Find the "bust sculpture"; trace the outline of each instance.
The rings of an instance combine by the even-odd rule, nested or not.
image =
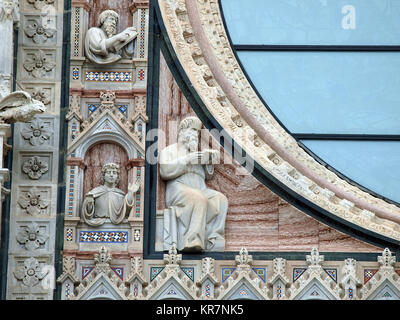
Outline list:
[[[160,174],[162,179],[166,181],[166,210],[164,210],[164,249],[168,249],[174,244],[178,250],[185,251],[224,250],[225,242],[224,234],[225,222],[228,206],[228,201],[225,195],[217,191],[207,188],[205,180],[211,178],[213,173],[213,162],[219,159],[219,151],[209,149],[198,151],[199,138],[198,134],[202,125],[201,121],[195,117],[189,117],[182,120],[178,129],[178,142],[163,149],[160,154]]]
[[[126,194],[115,186],[119,183],[120,172],[119,165],[112,163],[108,163],[102,166],[102,177],[104,184],[93,189],[86,194],[83,202],[82,211],[82,217],[85,223],[92,226],[99,226],[104,224],[108,219],[114,224],[120,224],[126,217],[133,205],[134,199],[133,194],[139,189],[140,181],[136,181],[136,183],[128,186],[128,193]]]
[[[92,27],[87,31],[85,41],[85,53],[87,58],[92,62],[98,64],[110,64],[118,61],[122,58],[132,58],[134,53],[134,42],[137,36],[136,27],[129,27],[120,33],[117,34],[117,29],[119,16],[114,10],[104,10],[99,16],[99,22],[98,27]]]

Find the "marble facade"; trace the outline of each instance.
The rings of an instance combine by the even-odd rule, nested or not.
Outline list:
[[[215,204],[203,195],[207,189],[217,198],[216,212],[221,215],[216,247],[209,244],[215,226],[210,219],[200,225],[201,233],[173,207],[182,205],[170,200],[170,182],[180,177],[167,175],[161,163],[148,165],[148,128],[158,127],[165,135],[157,144],[161,159],[165,149],[178,142],[180,123],[185,119],[194,119],[196,114],[170,69],[171,61],[161,53],[156,64],[148,66],[154,48],[149,39],[153,27],[150,23],[150,4],[148,0],[72,0],[68,9],[63,0],[0,0],[0,34],[5,35],[0,57],[0,99],[14,91],[23,90],[46,110],[23,122],[18,121],[12,126],[0,122],[0,193],[6,212],[0,212],[7,247],[3,298],[11,300],[86,300],[99,299],[122,300],[234,300],[241,299],[264,300],[400,300],[400,263],[397,252],[350,236],[311,217],[286,201],[251,175],[212,137],[203,137],[190,152],[196,152],[199,143],[231,162],[214,164],[207,177],[187,182],[193,192],[183,200],[186,205],[201,202]],[[386,212],[397,213],[399,209],[377,202],[369,206],[374,200],[340,180],[335,186],[313,177],[309,172],[318,171],[324,178],[330,174],[313,162],[297,149],[260,105],[232,55],[221,23],[216,1],[185,1],[159,0],[160,12],[173,48],[185,72],[212,115],[235,137],[240,127],[247,126],[252,130],[251,141],[238,139],[263,167],[283,183],[325,209],[369,230],[397,239],[400,227]],[[125,35],[111,51],[104,49],[106,39],[90,39],[92,31],[98,33],[100,15],[111,9],[116,29],[112,36]],[[118,167],[118,179],[102,181],[102,170],[109,162]],[[180,244],[187,230],[204,240],[191,245]],[[263,133],[267,127],[277,141],[274,145]],[[147,102],[149,91],[158,93],[157,101]],[[193,210],[192,216],[204,218],[206,210]],[[175,226],[174,241],[166,241],[166,228],[170,234]],[[247,115],[242,101],[248,101],[252,115]],[[310,166],[310,171],[295,165],[302,161]],[[175,198],[182,195],[182,190],[176,187],[173,191]],[[157,79],[147,79],[157,66]],[[197,127],[209,133],[197,117]],[[295,162],[289,152],[300,152]],[[232,86],[226,87],[223,75],[228,78]],[[126,45],[130,54],[119,52]],[[14,38],[14,28],[18,28],[18,39]],[[349,190],[348,198],[338,196]]]

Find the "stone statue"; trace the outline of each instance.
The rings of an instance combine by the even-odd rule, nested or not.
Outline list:
[[[211,250],[213,251],[224,250],[225,242],[224,234],[225,222],[229,202],[224,194],[206,187],[205,180],[211,178],[213,171],[213,163],[219,159],[219,151],[207,149],[202,151],[198,151],[199,138],[198,134],[202,125],[201,121],[195,117],[188,117],[181,121],[178,130],[178,142],[163,149],[160,154],[160,174],[162,179],[166,181],[166,209],[164,213],[164,250],[175,244],[178,250],[191,251]]]
[[[140,188],[140,180],[136,181],[136,183],[128,186],[128,193],[126,194],[115,186],[119,183],[120,172],[119,165],[112,163],[108,163],[102,166],[102,176],[104,184],[93,189],[86,194],[85,197],[82,208],[82,217],[85,223],[92,226],[99,226],[104,224],[109,219],[114,224],[119,224],[126,218],[134,203],[134,193]]]
[[[45,112],[46,109],[43,103],[39,101],[32,98],[28,92],[22,91],[16,91],[9,94],[4,97],[0,97],[0,123],[7,123],[20,121],[21,122],[28,122],[32,120],[35,115]]]
[[[105,10],[99,16],[99,23],[98,27],[92,27],[87,31],[85,41],[85,49],[86,57],[91,61],[97,64],[109,64],[117,62],[122,58],[132,58],[134,54],[134,43],[137,36],[136,27],[129,27],[117,35],[117,28],[119,16],[114,10]]]

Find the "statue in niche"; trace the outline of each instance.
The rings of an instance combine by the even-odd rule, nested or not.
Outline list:
[[[225,222],[229,202],[224,194],[206,187],[205,180],[211,178],[214,170],[213,163],[219,159],[219,151],[210,149],[198,151],[199,139],[198,135],[202,125],[201,121],[195,117],[187,117],[181,121],[178,130],[178,142],[163,149],[160,154],[160,174],[162,179],[166,181],[166,208],[164,212],[164,249],[168,249],[174,244],[179,251],[199,251],[208,250],[213,251],[224,250],[225,242],[224,234]]]
[[[86,57],[91,61],[97,64],[109,64],[114,63],[123,58],[127,58],[129,59],[133,57],[135,48],[135,40],[137,37],[137,32],[135,27],[129,27],[120,33],[117,34],[117,29],[119,16],[114,10],[104,10],[99,16],[99,23],[98,27],[92,27],[87,31],[85,41],[85,49]]]
[[[102,173],[103,185],[96,187],[87,193],[84,200],[82,208],[82,217],[85,223],[92,226],[99,226],[104,224],[108,219],[114,224],[120,224],[126,218],[134,204],[134,193],[140,188],[140,180],[137,180],[135,184],[129,185],[127,194],[126,194],[115,186],[119,183],[120,172],[119,165],[112,163],[108,163],[102,166]]]

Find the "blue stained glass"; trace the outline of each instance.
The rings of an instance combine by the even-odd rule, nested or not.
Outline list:
[[[347,134],[400,134],[400,52],[281,52],[271,51],[257,52],[239,51],[238,56],[250,79],[272,111],[288,130],[294,133],[324,133]]]
[[[238,44],[294,45],[400,45],[400,0],[394,0],[265,0],[222,0],[222,7],[225,20],[233,43]]]
[[[332,140],[328,141],[316,140],[303,140],[303,144],[328,164],[349,178],[372,191],[397,202],[400,203],[399,183],[400,179],[400,141],[346,141]]]

